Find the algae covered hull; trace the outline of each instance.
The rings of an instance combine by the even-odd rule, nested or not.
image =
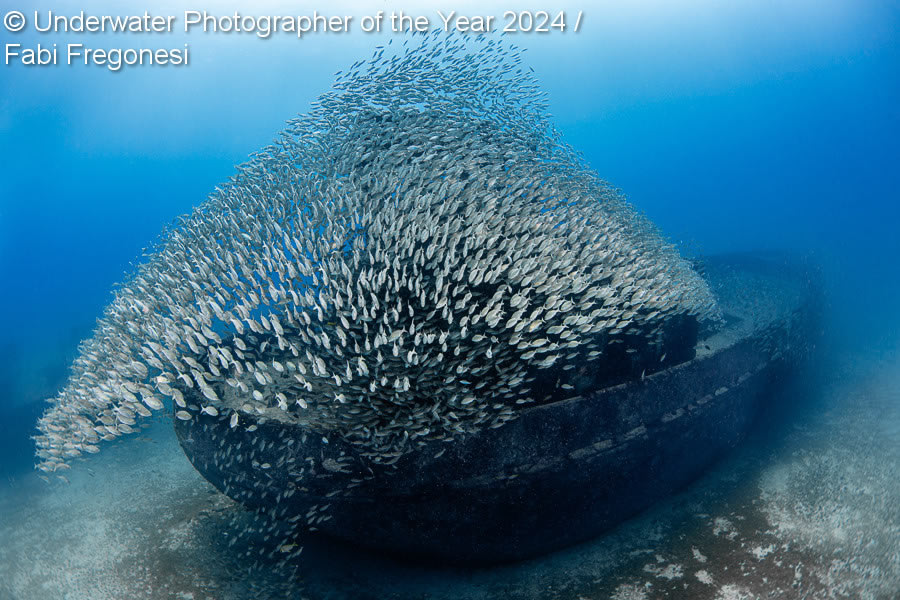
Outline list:
[[[706,260],[707,277],[723,311],[726,325],[715,333],[700,337],[692,360],[572,399],[522,409],[514,420],[452,442],[435,442],[401,457],[394,465],[378,465],[357,456],[354,445],[272,421],[255,423],[255,431],[230,426],[227,419],[201,414],[189,421],[174,420],[177,436],[190,462],[219,490],[248,506],[272,508],[278,518],[299,519],[315,507],[328,506],[313,526],[327,534],[364,547],[417,557],[472,563],[489,563],[527,558],[594,537],[685,485],[742,438],[759,409],[810,350],[816,332],[819,292],[806,270],[777,256],[727,255]]]

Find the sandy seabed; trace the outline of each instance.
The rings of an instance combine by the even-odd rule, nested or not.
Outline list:
[[[81,462],[64,474],[69,481],[47,484],[31,474],[0,483],[0,600],[115,599],[361,598],[436,599],[533,598],[639,600],[662,598],[707,600],[794,599],[894,599],[900,594],[900,352],[889,352],[877,357],[835,359],[797,378],[761,419],[750,439],[689,488],[595,540],[536,560],[488,569],[448,569],[406,565],[320,540],[309,540],[294,573],[286,573],[264,559],[255,561],[254,542],[234,538],[235,524],[246,517],[243,510],[213,489],[187,462],[166,420]]]

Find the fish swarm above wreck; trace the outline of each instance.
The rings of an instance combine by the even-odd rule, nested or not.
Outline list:
[[[487,38],[417,36],[392,53],[382,47],[371,60],[356,62],[306,115],[293,119],[273,144],[253,156],[224,187],[169,230],[132,276],[118,288],[91,338],[81,344],[69,381],[39,422],[38,451],[42,470],[56,470],[81,453],[98,451],[97,443],[132,431],[136,421],[171,402],[178,419],[203,411],[241,427],[241,413],[301,425],[309,431],[340,434],[374,460],[387,463],[425,439],[448,439],[513,419],[518,405],[578,394],[578,375],[603,364],[612,347],[640,343],[663,357],[666,324],[682,319],[699,322],[717,319],[715,301],[704,281],[646,219],[589,170],[550,125],[541,93],[515,48]],[[203,396],[199,407],[184,399]]]

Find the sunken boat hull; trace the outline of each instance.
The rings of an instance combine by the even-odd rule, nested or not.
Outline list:
[[[328,519],[311,524],[325,534],[368,548],[414,557],[473,563],[491,563],[531,557],[594,537],[690,482],[722,454],[739,443],[762,406],[810,350],[816,329],[819,293],[804,269],[777,258],[733,254],[707,260],[707,277],[727,319],[724,329],[702,338],[692,359],[628,382],[587,393],[578,398],[522,409],[514,421],[451,442],[434,442],[401,457],[393,465],[376,465],[357,455],[355,447],[332,435],[326,444],[321,435],[271,421],[259,422],[252,434],[242,426],[230,429],[228,419],[201,414],[189,421],[175,420],[176,433],[189,460],[220,491],[249,506],[272,509],[282,519],[303,518],[315,507],[327,506]],[[226,453],[223,448],[245,449]]]

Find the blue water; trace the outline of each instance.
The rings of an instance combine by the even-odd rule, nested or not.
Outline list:
[[[865,345],[898,337],[900,185],[900,44],[900,10],[887,1],[775,3],[771,2],[693,3],[690,9],[649,2],[589,9],[579,34],[516,36],[547,92],[557,126],[603,178],[615,184],[668,235],[692,253],[779,247],[815,255],[829,276],[833,308],[831,325],[841,343]],[[131,68],[115,74],[101,67],[3,67],[0,81],[0,279],[0,410],[31,404],[51,395],[62,383],[79,339],[88,335],[112,288],[168,222],[197,204],[249,154],[269,142],[287,118],[301,111],[330,84],[333,74],[386,39],[357,33],[259,40],[249,36],[190,36],[193,63],[187,68]],[[121,43],[121,37],[68,34],[54,40]],[[22,44],[48,41],[47,36],[25,33],[14,38]],[[83,8],[99,14],[115,5],[94,1]],[[175,47],[184,41],[179,33],[162,40]],[[66,12],[60,2],[41,7]],[[16,7],[4,0],[3,11]]]
[[[885,532],[900,531],[899,488],[884,483],[897,469],[878,471],[858,457],[895,457],[899,438],[900,258],[900,3],[888,0],[700,0],[678,4],[661,0],[547,3],[540,8],[586,14],[580,33],[513,36],[548,95],[555,124],[600,176],[616,186],[686,253],[697,255],[746,250],[783,250],[808,258],[822,269],[827,297],[823,339],[828,361],[812,368],[832,391],[826,408],[807,398],[823,425],[811,450],[804,419],[780,456],[759,440],[745,479],[755,494],[757,476],[774,463],[777,468],[759,481],[833,481],[837,508],[870,494],[879,501],[847,517],[850,539],[883,535],[888,555],[899,550]],[[331,83],[334,74],[398,35],[327,34],[259,40],[252,36],[184,34],[135,38],[98,34],[11,34],[0,28],[0,45],[80,42],[95,46],[140,45],[192,48],[189,68],[131,67],[115,74],[105,68],[0,66],[0,479],[0,500],[26,507],[32,473],[34,424],[46,399],[62,388],[80,340],[88,337],[115,287],[167,225],[199,203],[253,152],[270,143],[290,117],[303,112]],[[517,571],[473,578],[474,596],[510,581],[566,581],[572,564],[589,572],[607,553],[603,541],[585,554],[562,555]],[[393,2],[253,3],[223,0],[194,7],[217,13],[284,14],[312,11],[355,15],[400,7]],[[126,14],[123,2],[85,0],[80,4],[50,0],[39,7],[64,13]],[[619,530],[613,537],[636,538],[623,546],[639,554],[672,508],[664,504],[644,528]],[[58,566],[57,556],[43,550],[39,531],[32,544],[17,538],[23,563]],[[500,14],[516,2],[460,2],[441,3],[460,12]],[[85,467],[69,494],[82,500],[114,487],[94,488],[94,473]],[[709,488],[727,497],[729,485],[715,480],[688,493],[715,517]],[[876,544],[859,563],[880,568],[890,587],[897,575],[896,563],[878,563]],[[126,457],[141,455],[157,470],[159,446],[126,446]],[[388,573],[383,588],[415,576],[376,564],[373,579]],[[833,499],[810,483],[809,514]],[[133,13],[180,14],[184,6],[131,7]],[[11,10],[33,11],[20,0],[0,0],[0,17]],[[179,452],[171,453],[174,473],[191,472]],[[61,555],[77,552],[63,530]],[[717,533],[701,548],[725,548]],[[798,455],[811,468],[789,471]],[[696,539],[673,528],[670,539]],[[834,455],[863,466],[848,470]],[[0,562],[0,574],[14,572],[13,564]],[[419,10],[438,24],[433,7]],[[721,481],[735,480],[727,463]],[[859,527],[860,514],[878,522]],[[682,549],[689,564],[693,540]],[[111,465],[132,464],[113,455]],[[336,581],[346,575],[335,561]],[[848,355],[865,364],[849,367]],[[329,553],[310,560],[331,561]],[[0,600],[8,590],[0,580]]]
[[[778,248],[813,256],[825,273],[829,290],[828,341],[849,350],[893,345],[900,337],[900,234],[900,8],[893,2],[868,0],[781,2],[740,1],[699,2],[677,9],[664,2],[608,3],[596,7],[564,6],[572,12],[584,7],[586,19],[579,34],[516,36],[549,96],[556,124],[603,178],[614,184],[688,253]],[[89,335],[113,288],[167,224],[199,203],[251,153],[271,141],[287,118],[305,111],[314,98],[329,87],[333,72],[368,54],[387,37],[356,34],[258,40],[250,36],[191,36],[192,66],[185,68],[130,68],[115,74],[103,68],[0,66],[0,398],[5,466],[30,466],[30,427],[43,399],[60,389],[79,340]],[[68,34],[58,39],[102,45],[122,43],[114,36]],[[32,44],[50,39],[28,32],[14,37],[4,31],[2,39]],[[78,7],[91,12],[117,11],[118,3],[90,2]],[[75,11],[68,3],[49,2],[41,10]],[[157,44],[178,47],[186,40],[175,33]],[[332,2],[330,12],[361,12]],[[1,12],[22,7],[2,0]],[[222,3],[221,14],[235,10],[231,3]],[[259,4],[254,12],[280,12]]]

